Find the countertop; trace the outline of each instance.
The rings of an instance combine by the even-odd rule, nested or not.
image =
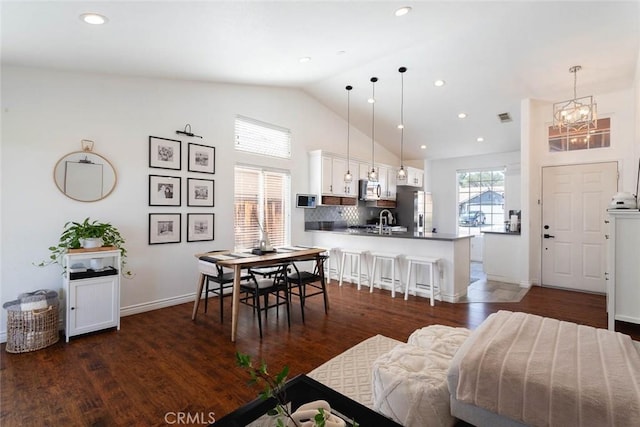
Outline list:
[[[363,236],[385,238],[400,238],[409,239],[428,240],[451,241],[455,241],[465,239],[469,239],[474,236],[469,235],[459,236],[454,234],[440,233],[394,232],[391,234],[381,234],[368,232],[362,229],[337,228],[332,230],[304,230],[308,232],[325,233],[330,233],[346,235]]]
[[[510,231],[482,231],[482,233],[487,234],[507,235],[517,235],[517,236],[521,235],[521,232],[517,231],[514,232]]]

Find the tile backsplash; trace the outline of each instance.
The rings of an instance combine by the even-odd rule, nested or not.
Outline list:
[[[350,226],[366,224],[367,220],[374,219],[380,213],[380,208],[376,208],[361,206],[319,206],[314,209],[305,209],[305,229],[342,228]]]

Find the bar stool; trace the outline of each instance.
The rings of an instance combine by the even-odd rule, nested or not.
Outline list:
[[[350,249],[341,249],[341,261],[339,275],[339,286],[342,286],[343,278],[347,278],[352,284],[357,279],[357,289],[361,290],[362,272],[362,263],[365,262],[367,269],[367,273],[364,280],[368,282],[370,287],[372,286],[371,277],[369,270],[369,266],[366,259],[370,252],[366,250]],[[345,277],[345,261],[348,256],[350,259],[350,269],[349,274]],[[355,260],[357,264],[357,277],[353,277],[354,264]]]
[[[391,262],[391,278],[390,276],[391,294],[392,298],[395,298],[396,285],[402,287],[401,275],[399,267],[399,258],[401,255],[392,253],[376,252],[372,252],[371,254],[373,258],[371,275],[374,286],[376,283],[376,267],[380,264],[380,279],[377,283],[380,290],[383,282],[382,269],[384,263]],[[398,279],[396,279],[396,268],[398,268]],[[373,286],[370,287],[370,292],[373,292]]]
[[[339,280],[340,276],[340,268],[341,252],[341,248],[337,247],[327,248],[326,254],[329,258],[324,261],[325,277],[328,283],[333,277],[335,280]]]
[[[441,298],[441,294],[440,287],[436,285],[436,278],[439,277],[439,267],[440,259],[436,258],[415,256],[406,256],[407,266],[407,280],[405,286],[405,300],[407,300],[411,283],[411,278],[412,268],[415,263],[416,267],[416,279],[413,294],[415,297],[418,286],[429,286],[430,305],[434,307],[434,299],[436,295]],[[418,266],[429,267],[429,277],[430,281],[428,285],[417,283]],[[437,286],[437,292],[435,289]]]

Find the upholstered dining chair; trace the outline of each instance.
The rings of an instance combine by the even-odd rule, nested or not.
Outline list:
[[[304,308],[306,298],[318,295],[322,295],[324,299],[324,304],[325,314],[327,314],[329,304],[326,289],[326,276],[323,281],[321,273],[324,269],[324,265],[330,256],[327,255],[321,255],[316,263],[316,257],[298,261],[292,263],[293,270],[288,276],[288,280],[290,288],[290,295],[294,295],[299,297],[301,306],[302,321],[305,322],[305,315]],[[303,261],[314,261],[315,265],[312,271],[301,271],[296,263]]]
[[[279,306],[284,305],[286,309],[288,328],[290,324],[289,286],[287,282],[287,270],[289,267],[289,263],[280,263],[282,264],[272,265],[269,274],[264,274],[264,271],[254,271],[249,269],[250,280],[241,284],[241,292],[240,301],[252,307],[258,316],[258,322],[260,337],[262,340],[262,312],[264,311],[266,321],[269,308],[276,308],[276,316],[279,316]],[[271,302],[270,295],[275,296],[275,301]]]

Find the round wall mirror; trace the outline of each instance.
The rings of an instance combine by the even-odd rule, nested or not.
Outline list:
[[[115,169],[107,159],[90,151],[78,151],[67,154],[58,161],[54,169],[54,180],[58,189],[68,197],[74,200],[85,202],[91,202],[101,200],[105,198],[112,192],[115,187],[117,180]]]

